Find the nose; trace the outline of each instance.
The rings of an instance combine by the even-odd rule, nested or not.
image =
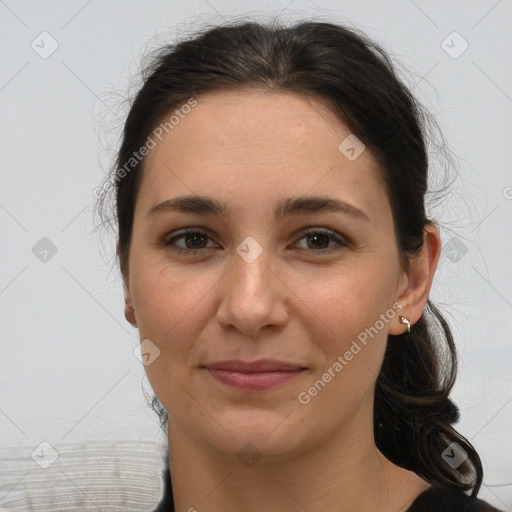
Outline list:
[[[233,265],[220,283],[219,290],[221,301],[217,313],[217,322],[225,329],[235,328],[241,333],[251,336],[257,335],[264,327],[271,326],[279,327],[284,325],[288,318],[287,304],[291,292],[284,282],[283,276],[271,264],[271,256],[264,250],[254,261],[250,262],[235,253],[233,259]]]

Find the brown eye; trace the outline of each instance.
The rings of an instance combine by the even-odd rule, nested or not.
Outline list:
[[[312,243],[307,243],[306,249],[310,249],[319,254],[324,254],[333,252],[344,246],[348,246],[348,243],[334,231],[324,228],[314,228],[305,232],[301,239],[306,239]],[[329,239],[333,240],[335,245],[328,247]]]
[[[166,246],[171,248],[178,253],[191,254],[198,254],[214,247],[206,245],[211,238],[205,231],[195,228],[187,228],[186,230],[176,233],[171,237],[166,239],[163,243]],[[332,230],[324,228],[313,228],[304,232],[300,240],[307,240],[305,249],[316,254],[327,254],[349,245],[345,239]],[[175,242],[183,238],[185,247],[179,246]]]
[[[204,245],[210,237],[204,231],[197,229],[189,229],[179,233],[172,237],[165,240],[164,243],[165,246],[173,247],[178,253],[197,253],[205,249],[212,248]],[[185,247],[175,246],[175,241],[179,239],[184,239]]]

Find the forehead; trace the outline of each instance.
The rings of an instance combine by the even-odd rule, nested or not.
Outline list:
[[[352,135],[348,126],[337,117],[325,101],[291,92],[273,92],[253,90],[232,90],[210,93],[197,97],[197,105],[181,117],[169,132],[165,133],[146,157],[140,193],[146,206],[172,196],[191,192],[218,196],[229,202],[233,191],[242,195],[247,194],[253,199],[266,197],[277,198],[285,194],[304,195],[309,191],[317,193],[339,191],[352,197],[362,209],[374,207],[376,202],[384,200],[377,162],[366,148],[355,160],[347,159],[347,154],[340,150],[340,144]]]
[[[304,154],[306,157],[325,160],[340,155],[338,146],[351,132],[344,122],[337,117],[325,100],[292,92],[275,91],[243,90],[236,89],[205,94],[197,98],[197,105],[179,119],[174,115],[174,126],[148,155],[148,166],[155,159],[165,157],[166,150],[179,148],[180,161],[194,160],[212,153],[218,156],[229,153],[230,159],[235,158],[242,161],[252,160],[253,155],[260,162]],[[371,160],[371,155],[362,156],[367,162]]]

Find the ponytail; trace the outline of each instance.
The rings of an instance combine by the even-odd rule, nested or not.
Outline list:
[[[415,472],[430,483],[436,481],[446,486],[465,491],[473,488],[472,496],[476,497],[482,483],[483,471],[480,457],[470,442],[451,426],[459,421],[460,414],[459,409],[449,397],[457,372],[456,350],[450,328],[436,307],[429,300],[421,319],[411,327],[411,332],[389,336],[383,363],[376,385],[374,415],[375,439],[376,445],[383,455],[397,465]],[[434,335],[436,323],[442,329],[438,335]],[[445,341],[445,347],[441,346],[441,340]],[[444,358],[440,355],[444,347]]]

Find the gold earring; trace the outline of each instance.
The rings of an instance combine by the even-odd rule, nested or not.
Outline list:
[[[405,317],[401,316],[400,318],[400,322],[406,325],[407,325],[407,332],[410,332],[410,328],[411,326],[409,320]]]

